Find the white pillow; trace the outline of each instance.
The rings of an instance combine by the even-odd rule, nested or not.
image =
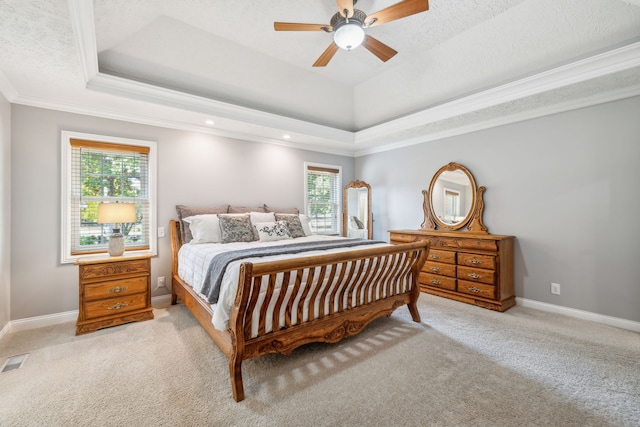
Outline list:
[[[313,234],[310,227],[310,222],[308,216],[303,214],[299,214],[300,221],[304,232],[306,236],[309,236]]]
[[[259,240],[262,242],[290,239],[292,238],[288,227],[286,221],[274,221],[270,222],[260,222],[254,224],[259,236]]]
[[[249,213],[251,221],[251,222],[255,227],[255,224],[265,222],[274,222],[275,220],[275,214],[272,212],[267,213],[261,212],[251,212]]]
[[[218,215],[216,214],[204,214],[200,215],[195,215],[182,219],[189,224],[189,228],[193,236],[191,243],[197,244],[204,243],[222,243],[222,238]]]

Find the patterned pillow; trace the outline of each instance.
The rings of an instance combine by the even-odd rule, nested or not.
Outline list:
[[[291,234],[289,230],[285,221],[276,221],[274,222],[264,222],[256,223],[255,226],[259,235],[259,241],[275,241],[279,240],[292,239]]]
[[[255,240],[254,228],[251,222],[249,214],[244,215],[218,215],[221,233],[222,243],[241,242],[250,242]]]
[[[275,216],[276,221],[285,221],[293,238],[306,237],[298,214],[286,214],[276,213]]]

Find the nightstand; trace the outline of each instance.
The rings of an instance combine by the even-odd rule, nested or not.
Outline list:
[[[81,259],[75,262],[79,267],[79,314],[76,326],[76,335],[88,333],[104,328],[131,322],[154,319],[151,302],[150,255],[130,256],[123,256],[85,259]]]

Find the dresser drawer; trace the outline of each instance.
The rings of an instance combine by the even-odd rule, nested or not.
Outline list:
[[[458,292],[460,292],[477,296],[493,299],[495,298],[495,286],[472,282],[464,280],[458,280]]]
[[[473,267],[478,267],[478,268],[495,270],[496,266],[495,257],[490,255],[482,255],[466,253],[458,253],[458,264]]]
[[[105,316],[118,315],[135,310],[147,308],[146,302],[147,298],[147,294],[136,294],[131,296],[126,296],[107,299],[89,302],[85,303],[85,319],[91,319]]]
[[[484,250],[491,251],[498,251],[497,242],[493,240],[476,239],[468,238],[458,239],[458,247],[464,249]]]
[[[441,276],[428,273],[420,273],[419,278],[420,284],[427,286],[432,286],[450,290],[455,291],[456,289],[456,279],[452,277]]]
[[[146,292],[147,288],[147,276],[140,276],[142,277],[137,277],[110,281],[86,285],[84,289],[85,294],[84,296],[86,301],[90,301],[98,299],[112,298],[118,296],[124,296],[133,294]]]
[[[456,266],[452,264],[446,264],[437,262],[427,261],[422,268],[422,272],[452,277],[456,277]]]
[[[495,271],[491,270],[486,270],[478,268],[462,266],[458,266],[458,272],[457,276],[459,279],[476,282],[477,283],[483,283],[492,285],[495,284]]]
[[[99,279],[107,277],[112,278],[119,275],[145,274],[149,274],[149,262],[146,258],[141,260],[135,260],[116,262],[85,265],[81,267],[80,276],[82,280],[86,280]]]
[[[429,251],[428,260],[441,263],[454,264],[456,263],[456,253],[452,251],[447,251],[430,249]]]

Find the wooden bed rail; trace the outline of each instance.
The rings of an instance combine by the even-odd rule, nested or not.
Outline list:
[[[289,354],[296,348],[309,342],[335,342],[358,333],[370,322],[382,316],[389,316],[399,307],[406,304],[414,321],[420,322],[417,301],[420,293],[418,276],[427,258],[429,246],[426,241],[354,250],[323,255],[257,263],[244,262],[240,267],[238,287],[232,307],[228,331],[219,331],[211,325],[211,307],[178,276],[178,251],[181,245],[179,224],[172,219],[171,228],[173,259],[172,304],[180,297],[198,321],[229,359],[229,368],[234,400],[244,400],[241,361],[269,353]]]

